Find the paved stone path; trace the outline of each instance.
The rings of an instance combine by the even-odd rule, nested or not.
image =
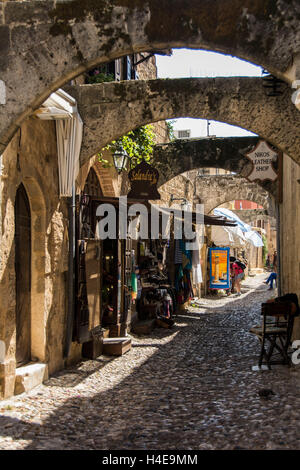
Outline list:
[[[0,449],[149,449],[153,450],[242,449],[300,449],[300,428],[299,419],[300,399],[300,365],[291,367],[281,366],[271,371],[253,372],[251,366],[257,364],[259,345],[257,339],[248,333],[249,328],[260,319],[260,304],[271,296],[262,280],[266,277],[261,275],[244,281],[241,298],[236,296],[201,299],[201,308],[191,308],[189,313],[177,316],[175,325],[171,330],[155,329],[150,337],[132,337],[133,348],[122,357],[115,358],[103,356],[93,361],[85,361],[77,366],[58,373],[44,384],[27,394],[20,395],[0,403]],[[271,388],[275,394],[269,399],[260,398],[258,391],[263,388]]]

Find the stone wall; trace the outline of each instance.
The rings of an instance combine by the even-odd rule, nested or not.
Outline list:
[[[299,162],[299,144],[300,140],[298,133],[300,122],[300,116],[299,112],[291,100],[291,89],[284,83],[281,88],[282,93],[272,100],[266,94],[262,79],[258,77],[218,77],[216,78],[194,78],[143,80],[135,80],[97,84],[65,87],[66,91],[77,100],[79,111],[85,125],[81,155],[82,164],[107,144],[123,135],[128,133],[132,129],[147,124],[172,118],[187,117],[214,120],[238,126],[255,133],[295,160]],[[214,166],[210,164],[205,166]]]
[[[187,199],[191,203],[193,203],[194,195],[194,189],[193,184],[190,179],[189,179],[184,175],[179,175],[166,183],[159,187],[159,192],[161,195],[161,203],[167,206],[175,204],[180,206],[182,200],[171,202],[171,195],[173,194],[174,198],[183,198]]]
[[[153,79],[157,78],[157,73],[156,58],[152,55],[151,57],[137,66],[138,75],[140,80],[144,80]],[[153,128],[155,135],[155,140],[156,144],[166,143],[169,142],[169,137],[167,129],[166,121],[158,121],[151,124]],[[143,54],[136,54],[139,61],[142,57],[146,57],[150,55],[148,52]]]
[[[0,105],[0,148],[2,152],[22,121],[54,91],[85,71],[97,65],[131,53],[180,47],[213,50],[233,55],[260,65],[275,75],[288,81],[296,79],[299,68],[294,66],[294,59],[299,51],[300,39],[298,24],[299,4],[298,0],[264,0],[260,1],[246,0],[227,0],[225,9],[223,0],[215,0],[212,7],[211,2],[187,1],[179,0],[165,1],[149,0],[145,2],[124,0],[103,0],[99,3],[93,0],[33,1],[22,2],[0,1],[0,70],[6,96],[5,104]]]
[[[283,164],[283,201],[280,205],[280,242],[281,280],[282,294],[291,293],[296,293],[300,300],[300,240],[299,236],[300,226],[300,209],[299,205],[300,195],[300,186],[298,182],[300,178],[300,166],[295,163],[286,155],[284,155]],[[295,336],[300,340],[300,319],[296,320]]]
[[[24,123],[3,154],[2,199],[2,221],[0,292],[0,339],[5,342],[6,354],[0,377],[2,388],[2,396],[12,395],[14,391],[14,384],[16,344],[16,285],[15,262],[15,216],[14,209],[16,190],[22,182],[29,198],[31,218],[31,360],[47,363],[50,374],[64,366],[63,354],[66,308],[66,290],[68,263],[67,207],[65,201],[58,198],[58,174],[55,123],[31,118]],[[78,357],[81,347],[74,344],[70,358]]]

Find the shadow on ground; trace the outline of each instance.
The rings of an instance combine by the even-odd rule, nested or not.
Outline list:
[[[239,298],[235,299],[225,313],[211,315],[211,307],[206,315],[179,315],[172,330],[163,332],[154,330],[151,341],[133,338],[133,348],[124,356],[129,362],[145,347],[153,348],[152,355],[138,367],[132,367],[130,373],[117,383],[104,391],[94,393],[90,398],[76,397],[68,399],[40,424],[31,423],[7,416],[0,416],[1,435],[29,441],[24,449],[128,449],[192,449],[268,449],[268,442],[274,443],[275,448],[297,448],[298,421],[293,418],[293,409],[300,400],[299,384],[296,376],[286,369],[281,372],[253,373],[250,368],[256,361],[259,348],[257,342],[248,332],[250,327],[259,317],[260,303],[267,298],[266,293],[258,294],[257,289],[247,295],[247,305],[243,307]],[[79,374],[81,381],[95,373],[95,383],[101,387],[101,370],[111,363],[111,358],[101,358],[93,363],[95,368],[84,377],[79,370],[65,371],[51,378],[47,386],[51,386],[58,378],[64,382],[68,380],[68,374]],[[271,400],[263,400],[258,394],[258,390],[265,387],[273,388],[275,395]],[[172,334],[168,342],[163,344],[159,342],[165,334]],[[118,367],[118,358],[114,364]]]

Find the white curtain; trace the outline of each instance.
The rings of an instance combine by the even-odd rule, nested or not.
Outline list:
[[[83,123],[78,113],[75,113],[71,119],[56,120],[57,140],[58,157],[59,179],[59,188],[60,196],[70,197],[72,194],[72,187],[75,181],[79,171],[79,159],[82,139]]]

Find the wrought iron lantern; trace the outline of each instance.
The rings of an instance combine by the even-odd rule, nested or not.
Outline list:
[[[122,145],[119,145],[115,151],[113,155],[113,159],[115,168],[117,171],[119,175],[126,167],[128,159],[128,155]]]

